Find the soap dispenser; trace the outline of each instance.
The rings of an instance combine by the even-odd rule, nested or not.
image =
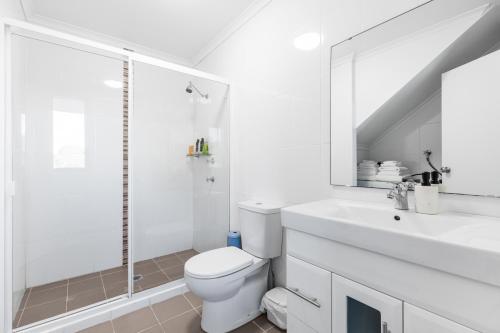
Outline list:
[[[431,186],[430,178],[431,174],[429,172],[425,172],[421,174],[422,178],[422,183],[415,186],[415,200],[416,212],[424,214],[430,214],[434,215],[439,213],[439,186]]]

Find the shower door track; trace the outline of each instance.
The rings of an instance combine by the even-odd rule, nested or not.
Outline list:
[[[0,299],[4,310],[0,314],[0,332],[13,333],[12,322],[12,285],[13,259],[12,204],[15,193],[15,184],[13,180],[12,159],[12,116],[11,93],[11,35],[15,33],[20,35],[24,32],[37,34],[37,38],[41,38],[52,43],[64,45],[60,42],[54,42],[55,39],[70,43],[72,47],[85,51],[84,47],[91,48],[113,56],[127,62],[129,71],[128,112],[128,137],[129,143],[128,156],[132,156],[134,139],[133,138],[133,102],[134,96],[133,91],[134,81],[133,70],[134,62],[139,62],[200,78],[224,84],[230,88],[230,83],[228,79],[192,68],[110,45],[38,25],[19,20],[8,18],[0,18],[0,75],[1,79],[0,88],[0,133],[4,133],[0,138],[0,203],[0,249],[4,250],[0,258]],[[133,171],[133,158],[128,160],[128,203],[128,259],[133,258],[133,192],[133,187],[130,181]],[[138,294],[133,295],[133,265],[128,263],[128,300],[133,303],[140,299],[147,297],[148,293]],[[67,317],[58,319],[48,320],[38,325],[52,327],[57,326],[58,322],[67,323]],[[94,306],[89,313],[80,312],[70,316],[83,321],[94,310],[100,310]],[[102,305],[103,309],[112,309],[114,303],[118,307],[124,307],[123,299]],[[29,327],[15,331],[26,331],[30,332],[37,326]]]

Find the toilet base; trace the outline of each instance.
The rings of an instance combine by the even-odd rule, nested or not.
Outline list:
[[[228,299],[222,301],[216,302],[203,301],[201,326],[203,330],[209,333],[222,333],[231,331],[258,317],[261,313],[259,309],[262,298],[267,290],[267,284],[269,268],[269,263],[266,263],[264,266],[258,269],[250,275],[246,277],[243,285],[236,295]]]

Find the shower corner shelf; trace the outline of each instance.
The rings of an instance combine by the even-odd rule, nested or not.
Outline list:
[[[187,154],[186,157],[194,158],[205,157],[211,157],[214,155],[210,154],[204,154],[200,153],[196,153],[191,155]]]

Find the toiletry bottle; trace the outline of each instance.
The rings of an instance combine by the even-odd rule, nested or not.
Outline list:
[[[440,173],[437,171],[432,171],[431,174],[431,185],[437,185],[441,183],[440,178]]]
[[[205,155],[209,155],[209,148],[208,143],[204,143],[202,150],[202,154]]]
[[[189,145],[188,150],[188,156],[192,156],[194,153],[194,145]]]
[[[437,171],[432,171],[431,174],[431,186],[437,187],[439,192],[443,192],[442,189],[442,183],[441,174]]]
[[[201,155],[205,142],[204,138],[202,138],[201,137],[199,151]]]
[[[417,213],[428,214],[439,214],[439,190],[438,186],[431,186],[430,178],[431,174],[428,172],[423,172],[422,175],[422,180],[421,184],[415,186],[415,204]]]
[[[201,140],[197,139],[195,147],[195,153],[198,153],[199,151],[199,147],[200,141]]]

